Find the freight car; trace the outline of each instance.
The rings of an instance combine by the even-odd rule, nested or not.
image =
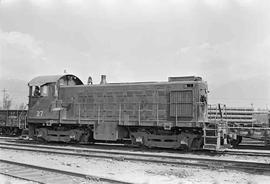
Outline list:
[[[242,138],[247,138],[259,141],[264,141],[265,145],[270,144],[270,126],[269,128],[270,120],[270,111],[261,111],[263,110],[257,111],[253,109],[255,108],[250,107],[246,108],[240,107],[227,107],[224,104],[220,110],[215,106],[208,106],[208,115],[209,121],[219,119],[217,120],[224,119],[227,123],[228,134],[231,138],[230,137],[231,144],[235,147],[239,145],[242,141]]]
[[[169,80],[165,82],[145,82],[123,83],[106,83],[106,76],[102,76],[102,80],[100,84],[92,84],[84,85],[78,77],[70,75],[44,76],[37,77],[28,82],[29,90],[29,107],[28,116],[29,136],[34,139],[49,141],[74,142],[115,141],[128,140],[133,144],[138,144],[150,147],[177,148],[183,147],[197,149],[202,147],[204,138],[203,133],[204,124],[208,121],[207,116],[207,83],[200,77],[189,76],[187,77],[169,77]]]
[[[21,134],[23,128],[24,129],[25,129],[27,125],[27,119],[26,121],[27,115],[27,110],[0,110],[0,135],[6,135],[10,136],[12,135],[16,136]]]

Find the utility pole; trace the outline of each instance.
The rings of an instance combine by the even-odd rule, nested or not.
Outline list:
[[[3,109],[5,109],[6,105],[6,94],[7,90],[5,88],[2,90],[3,94]]]

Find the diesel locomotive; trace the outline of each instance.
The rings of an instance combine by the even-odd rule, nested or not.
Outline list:
[[[132,144],[150,147],[173,148],[177,149],[183,147],[194,149],[198,149],[202,147],[203,143],[203,123],[208,122],[207,115],[207,83],[200,77],[191,76],[183,77],[169,77],[167,82],[143,82],[121,83],[106,83],[106,76],[102,76],[102,81],[98,84],[87,83],[85,86],[82,81],[74,75],[68,74],[63,75],[47,76],[40,76],[33,79],[28,83],[29,89],[28,118],[29,136],[34,139],[46,141],[91,143],[97,141],[115,142],[120,141],[128,141]]]

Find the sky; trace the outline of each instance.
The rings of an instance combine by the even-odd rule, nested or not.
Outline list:
[[[28,90],[27,83],[33,78],[40,75],[63,74],[64,70],[79,77],[85,84],[89,75],[93,77],[93,83],[99,83],[101,74],[107,75],[107,82],[158,81],[165,81],[171,76],[201,76],[208,84],[209,92],[209,103],[215,104],[220,103],[232,106],[250,107],[251,105],[262,108],[270,107],[270,1],[265,0],[145,0],[7,0],[0,0],[0,90],[7,89],[8,93],[12,99],[14,108],[22,103],[27,103]],[[0,97],[4,94],[1,90]]]

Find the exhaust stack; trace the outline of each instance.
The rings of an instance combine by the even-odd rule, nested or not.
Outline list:
[[[106,84],[107,83],[106,79],[106,75],[101,75],[101,80],[100,84]]]

